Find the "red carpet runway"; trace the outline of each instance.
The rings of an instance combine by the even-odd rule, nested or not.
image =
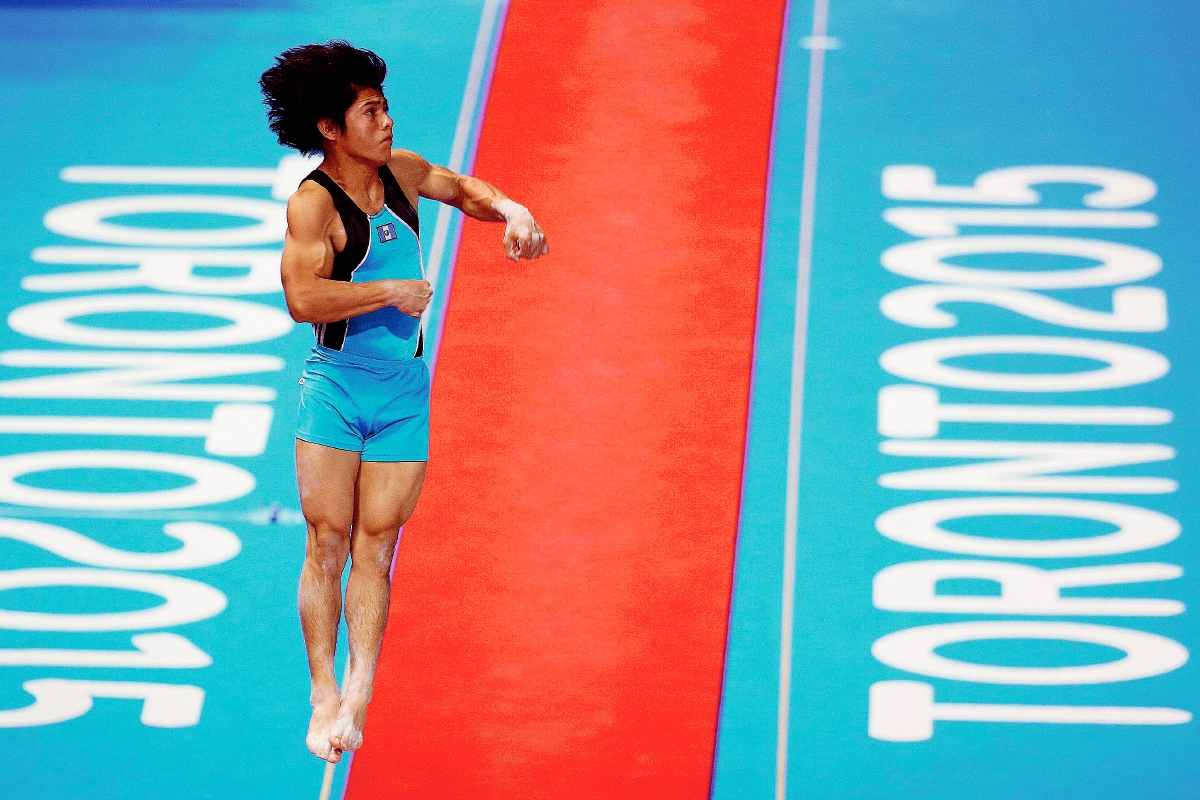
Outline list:
[[[355,757],[347,798],[703,798],[709,795],[737,520],[775,75],[782,2],[626,2],[513,3],[508,13],[474,172],[530,206],[550,235],[551,256],[526,266],[501,261],[494,227],[468,223],[463,236],[434,384],[432,461],[420,510],[406,529],[395,575],[391,617],[363,750]]]

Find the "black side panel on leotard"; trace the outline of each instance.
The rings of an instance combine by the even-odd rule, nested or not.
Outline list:
[[[332,272],[330,279],[340,281],[350,281],[354,270],[361,264],[367,253],[370,233],[368,216],[354,202],[328,175],[320,170],[314,170],[304,180],[312,180],[328,190],[341,219],[347,238],[346,246],[342,251],[335,254]],[[313,324],[318,343],[327,348],[340,351],[343,347],[347,329],[347,320]]]
[[[331,280],[350,281],[353,273],[366,257],[369,245],[370,227],[369,218],[334,180],[319,169],[310,173],[304,180],[313,180],[328,191],[343,223],[347,238],[346,247],[340,252],[335,254]],[[385,166],[379,167],[378,172],[384,187],[384,201],[386,206],[403,221],[419,236],[419,216],[400,187],[389,167]],[[346,320],[313,324],[318,343],[327,348],[340,351],[344,345],[348,324]],[[423,349],[423,331],[419,339],[415,356],[421,356]]]
[[[419,235],[419,218],[417,213],[399,185],[390,169],[386,165],[379,168],[378,172],[384,186],[385,194],[385,203],[390,210],[411,227],[414,233]]]
[[[315,170],[304,179],[316,182],[328,191],[341,218],[347,237],[346,247],[335,255],[331,280],[350,281],[353,272],[365,257],[368,249],[369,231],[369,221],[367,216],[343,190],[325,173],[319,170]]]

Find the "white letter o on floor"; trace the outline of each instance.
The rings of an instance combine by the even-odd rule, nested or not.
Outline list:
[[[155,294],[98,294],[57,299],[29,304],[16,309],[8,316],[8,323],[13,330],[31,337],[57,342],[95,347],[165,349],[222,347],[266,341],[284,336],[294,329],[294,321],[282,310],[258,303],[226,298]],[[230,320],[232,324],[211,328],[176,330],[119,329],[76,324],[68,321],[78,316],[125,312],[152,312],[211,316]]]
[[[245,197],[202,195],[168,195],[164,194],[99,198],[71,203],[54,208],[44,216],[44,225],[50,230],[64,236],[110,244],[156,247],[193,247],[197,246],[228,247],[265,244],[282,240],[286,229],[286,206],[282,203]],[[138,227],[115,224],[104,221],[110,217],[149,213],[186,213],[234,216],[258,220],[257,224],[232,227],[191,229]]]
[[[896,668],[931,677],[983,683],[1019,685],[1082,685],[1125,681],[1160,675],[1178,668],[1188,661],[1187,648],[1167,637],[1126,628],[1070,622],[1012,621],[978,621],[924,626],[901,630],[878,639],[871,648],[872,655],[881,662]],[[1014,667],[973,663],[940,656],[935,651],[938,647],[963,642],[999,639],[1041,639],[1098,644],[1122,650],[1126,656],[1111,662],[1081,666],[1044,667]]]
[[[77,450],[24,453],[0,457],[0,502],[33,507],[86,510],[139,510],[192,507],[223,502],[248,495],[255,487],[255,477],[240,467],[211,459],[180,455],[137,451],[95,450]],[[18,483],[16,479],[25,474],[64,469],[122,469],[152,471],[187,476],[195,482],[190,485],[174,489],[137,492],[92,492],[39,488]]]

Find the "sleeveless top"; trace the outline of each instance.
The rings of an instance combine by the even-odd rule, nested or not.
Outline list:
[[[335,254],[331,280],[362,282],[384,279],[424,279],[418,214],[399,186],[391,170],[385,165],[378,169],[384,188],[384,206],[377,215],[368,215],[324,172],[316,169],[305,178],[319,184],[329,192],[343,224],[347,238],[345,249]],[[313,324],[318,344],[328,349],[379,360],[401,360],[422,356],[423,342],[420,320],[389,306],[366,314],[335,322]]]

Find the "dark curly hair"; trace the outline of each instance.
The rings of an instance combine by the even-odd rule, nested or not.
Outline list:
[[[259,82],[268,110],[269,125],[281,144],[308,154],[322,153],[325,140],[316,126],[320,119],[328,118],[344,128],[345,114],[360,89],[371,88],[381,91],[387,68],[383,60],[372,51],[356,48],[344,40],[331,40],[324,44],[311,44],[290,48],[276,57],[275,64],[263,73]]]

